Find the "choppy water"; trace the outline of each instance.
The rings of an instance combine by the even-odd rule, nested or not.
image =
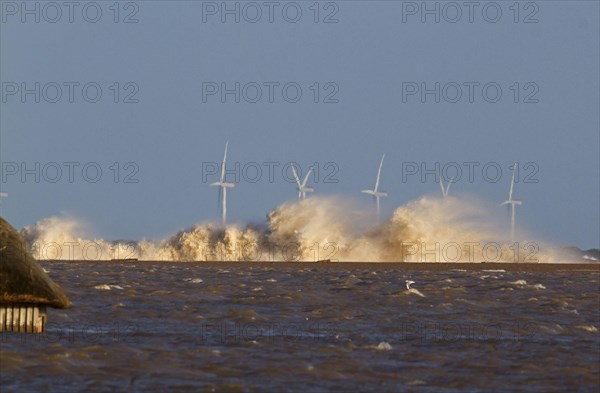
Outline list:
[[[365,268],[334,266],[278,266],[250,267],[189,263],[99,263],[56,262],[43,264],[53,279],[61,284],[76,306],[69,310],[49,310],[48,332],[43,336],[8,334],[2,335],[0,357],[2,392],[47,391],[281,391],[373,391],[456,392],[460,391],[597,392],[600,385],[600,273],[592,272],[521,273],[497,271],[420,271],[386,270],[376,265]],[[422,295],[405,290],[407,278]]]

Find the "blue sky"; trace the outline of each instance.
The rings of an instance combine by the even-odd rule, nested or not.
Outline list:
[[[312,181],[319,195],[347,195],[369,204],[357,191],[372,187],[380,155],[386,153],[381,186],[391,195],[382,201],[382,211],[390,215],[395,207],[427,193],[440,194],[434,176],[406,175],[413,164],[435,170],[437,162],[452,177],[457,165],[463,169],[462,178],[451,187],[453,192],[476,195],[494,204],[506,199],[512,163],[518,162],[521,175],[514,196],[525,201],[517,213],[519,223],[544,240],[586,248],[599,247],[600,195],[599,3],[595,1],[537,1],[515,5],[513,1],[477,2],[472,11],[454,2],[425,2],[435,13],[422,13],[422,2],[378,1],[319,2],[318,13],[313,1],[274,2],[271,22],[268,8],[261,3],[227,1],[229,9],[239,8],[239,23],[221,8],[221,2],[179,1],[120,2],[118,14],[112,1],[81,2],[71,10],[61,3],[22,2],[1,2],[0,42],[2,191],[10,194],[1,201],[2,215],[18,228],[52,215],[69,214],[86,220],[97,235],[111,239],[158,238],[203,220],[218,219],[217,190],[207,184],[218,179],[201,173],[221,160],[225,141],[230,140],[229,170],[239,163],[239,183],[228,195],[230,222],[260,221],[276,205],[296,197],[296,190],[280,170],[295,161],[305,171],[316,162],[320,173]],[[239,82],[239,103],[233,93],[221,97],[221,87],[234,91]],[[467,177],[469,166],[474,169],[472,182]],[[274,179],[269,179],[269,165],[274,168]]]

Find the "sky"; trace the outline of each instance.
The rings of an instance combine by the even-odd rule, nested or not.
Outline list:
[[[289,163],[295,162],[304,174],[312,164],[317,169],[309,181],[319,194],[354,198],[369,208],[370,200],[358,191],[373,187],[380,156],[386,154],[380,187],[390,195],[382,200],[382,213],[389,216],[396,207],[427,194],[441,194],[434,172],[457,178],[450,193],[486,200],[494,208],[507,197],[512,165],[517,162],[518,174],[514,197],[524,201],[517,211],[518,224],[545,241],[584,248],[600,248],[600,53],[599,1],[472,2],[470,7],[461,2],[340,1],[253,2],[149,1],[94,2],[0,1],[0,131],[1,191],[10,194],[0,202],[1,215],[18,228],[58,214],[84,220],[95,235],[110,239],[162,238],[201,221],[219,220],[215,169],[222,159],[225,142],[229,140],[228,180],[237,184],[228,194],[228,220],[237,223],[261,222],[274,207],[297,198]]]

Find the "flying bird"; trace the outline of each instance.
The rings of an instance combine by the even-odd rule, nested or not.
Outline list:
[[[416,283],[412,280],[406,280],[406,286],[407,290],[406,293],[409,294],[415,294],[422,297],[425,297],[425,295],[421,293],[418,289],[414,288],[411,288],[411,285]]]

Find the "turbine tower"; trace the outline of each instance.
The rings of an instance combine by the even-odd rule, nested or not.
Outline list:
[[[517,205],[522,205],[522,201],[520,200],[513,199],[513,193],[515,178],[515,171],[517,164],[515,163],[512,169],[512,177],[510,186],[508,199],[501,204],[501,206],[504,205],[510,206],[510,214],[511,218],[510,227],[510,231],[511,243],[514,243],[515,239],[515,211]]]
[[[4,198],[8,197],[8,193],[4,192],[0,192],[0,208],[2,204],[1,203],[1,199]],[[1,214],[1,210],[0,212]]]
[[[307,191],[308,192],[314,192],[314,188],[306,186],[309,177],[313,169],[312,166],[309,170],[305,176],[302,182],[301,183],[295,168],[294,165],[291,165],[295,180],[297,184],[298,196],[299,199],[305,199]]]
[[[228,141],[226,141],[224,156],[221,168],[221,172],[220,181],[211,183],[211,186],[219,186],[219,200],[221,209],[222,217],[222,223],[224,227],[226,225],[227,207],[226,194],[227,196],[227,188],[232,188],[236,185],[233,183],[225,182],[225,171],[227,155],[228,145]]]
[[[377,174],[375,185],[373,190],[363,190],[360,192],[368,194],[373,196],[376,204],[376,208],[377,218],[379,221],[380,213],[380,197],[388,196],[387,192],[379,191],[379,186],[382,167],[385,156],[385,154],[383,154],[380,162]]]
[[[452,177],[444,188],[442,176],[440,176],[440,180],[439,182],[442,192],[442,194],[444,198],[447,197],[449,192],[450,186],[453,183],[454,179]]]

